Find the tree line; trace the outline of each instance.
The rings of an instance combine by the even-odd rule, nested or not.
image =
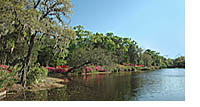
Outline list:
[[[0,60],[0,64],[14,67],[17,71],[17,73],[20,77],[21,84],[26,87],[27,74],[31,74],[29,73],[36,70],[42,66],[48,66],[69,65],[71,66],[73,70],[80,69],[88,65],[99,65],[103,66],[108,70],[113,66],[117,64],[140,64],[148,67],[155,66],[159,66],[163,68],[168,67],[185,67],[185,61],[184,56],[174,59],[166,58],[160,55],[160,53],[149,49],[145,50],[140,47],[137,42],[128,38],[124,38],[117,35],[111,32],[105,34],[99,33],[93,33],[90,31],[84,30],[84,27],[80,25],[74,27],[70,27],[69,24],[71,20],[70,16],[71,16],[73,12],[72,10],[73,6],[70,0],[5,0],[0,2]]]

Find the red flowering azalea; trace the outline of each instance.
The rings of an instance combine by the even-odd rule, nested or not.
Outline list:
[[[0,65],[0,72],[2,67],[3,68],[6,69],[8,73],[12,72],[12,71],[8,69],[10,68],[6,65]]]
[[[62,68],[62,66],[56,66],[56,68]]]
[[[63,66],[61,67],[63,68],[67,68],[69,67],[65,65]]]
[[[104,70],[102,69],[98,70],[101,72],[104,72]]]
[[[65,68],[67,69],[64,69],[64,72],[68,72],[69,69]]]
[[[0,65],[0,68],[3,68],[8,69],[8,66],[6,65]]]
[[[144,67],[144,65],[136,65],[136,67]]]
[[[44,67],[47,69],[54,70],[56,68],[52,67]]]
[[[101,68],[101,66],[96,66],[97,67],[95,67],[97,71],[98,69],[98,72]]]
[[[85,68],[86,72],[92,71],[92,68],[88,67]]]
[[[56,66],[59,68],[68,68],[69,66],[64,65],[62,66]]]
[[[53,67],[44,67],[50,72],[51,71],[55,71],[55,68]]]
[[[70,67],[65,65],[63,66],[56,66],[56,68],[52,67],[44,67],[50,71],[56,72],[60,73],[58,72],[67,72],[69,70],[66,68]]]
[[[95,69],[101,72],[105,71],[100,67],[102,66],[96,66]]]
[[[132,66],[132,64],[127,64],[128,66]]]

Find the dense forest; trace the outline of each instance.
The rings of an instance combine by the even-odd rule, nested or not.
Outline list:
[[[42,77],[47,75],[48,71],[45,67],[69,66],[68,72],[76,73],[81,72],[86,68],[88,69],[98,65],[106,72],[113,72],[121,66],[126,66],[133,65],[133,68],[137,66],[143,69],[162,68],[185,67],[185,57],[181,56],[174,59],[163,57],[160,53],[150,49],[143,50],[136,41],[129,38],[122,37],[111,32],[105,34],[97,32],[87,31],[82,25],[71,27],[69,25],[71,18],[73,5],[71,4],[70,0],[3,0],[0,4],[0,67],[0,81],[1,87],[4,87],[12,82],[19,82],[25,87],[27,83],[38,81]]]

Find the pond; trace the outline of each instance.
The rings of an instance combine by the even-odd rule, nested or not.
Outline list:
[[[65,84],[65,87],[47,90],[43,91],[31,92],[27,92],[21,93],[17,95],[7,95],[3,100],[16,101],[20,100],[21,101],[59,101],[185,101],[185,69],[163,69],[141,73],[121,73],[94,75],[82,76],[78,76],[70,77],[71,81]]]

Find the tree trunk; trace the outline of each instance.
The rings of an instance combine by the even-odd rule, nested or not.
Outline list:
[[[22,70],[21,81],[21,85],[24,87],[26,87],[26,73],[29,71],[30,63],[31,56],[34,43],[34,40],[36,36],[36,32],[33,36],[32,34],[29,44],[30,43],[28,50],[28,53],[26,57],[25,58],[25,59]]]

